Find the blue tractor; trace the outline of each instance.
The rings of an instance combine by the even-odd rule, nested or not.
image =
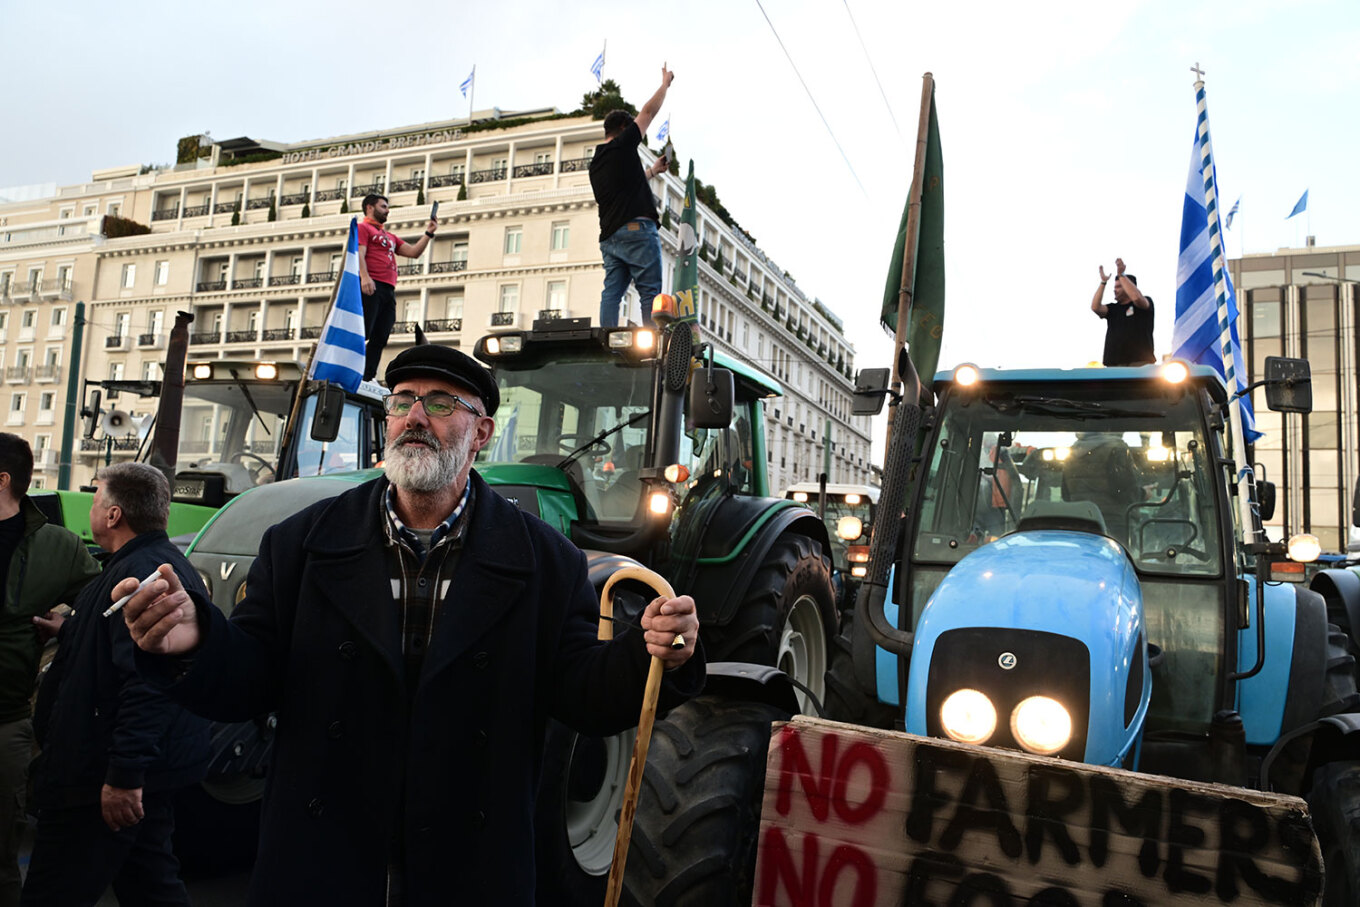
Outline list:
[[[922,387],[904,354],[900,369],[908,391],[897,407],[885,478],[885,505],[897,476],[906,492],[901,522],[880,516],[864,593],[843,624],[828,678],[829,718],[1090,764],[1294,794],[1307,799],[1325,863],[1325,905],[1360,904],[1360,738],[1353,620],[1337,625],[1347,603],[1334,602],[1332,620],[1322,595],[1286,578],[1303,577],[1289,558],[1307,558],[1308,538],[1267,543],[1260,525],[1273,508],[1273,487],[1245,482],[1229,451],[1229,398],[1221,378],[1208,368],[1180,363],[1136,368],[1001,371],[962,366]],[[1266,397],[1271,409],[1305,413],[1311,406],[1306,362],[1277,359],[1267,364]]]

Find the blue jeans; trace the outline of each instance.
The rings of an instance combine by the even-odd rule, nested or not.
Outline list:
[[[661,251],[657,225],[654,220],[638,219],[627,223],[600,244],[605,271],[605,278],[600,307],[600,325],[608,327],[617,326],[620,302],[630,283],[635,283],[641,299],[642,316],[645,324],[651,325],[650,313],[653,298],[661,292]]]

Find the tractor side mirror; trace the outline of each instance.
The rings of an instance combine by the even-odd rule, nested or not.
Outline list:
[[[734,378],[731,370],[719,368],[708,368],[702,366],[694,370],[689,393],[688,412],[694,428],[726,428],[731,425],[734,408]]]
[[[338,437],[343,414],[345,399],[344,390],[337,385],[325,383],[316,395],[316,406],[310,428],[310,439],[320,442],[332,442]]]
[[[1266,357],[1264,383],[1267,405],[1271,411],[1308,414],[1312,411],[1311,377],[1309,363],[1303,359],[1280,357]]]
[[[856,376],[852,408],[852,415],[877,416],[882,410],[888,390],[891,374],[890,369],[885,368],[861,369]]]
[[[102,392],[97,389],[90,393],[88,406],[81,410],[81,415],[84,420],[83,438],[88,439],[93,438],[101,417]]]
[[[1269,481],[1260,481],[1256,486],[1260,518],[1263,523],[1272,519],[1274,515],[1276,506],[1276,487],[1274,483]]]

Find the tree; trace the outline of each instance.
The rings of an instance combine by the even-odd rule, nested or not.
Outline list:
[[[468,196],[466,182],[464,181],[459,183],[459,190],[456,199],[458,201],[462,201],[467,200]]]
[[[595,91],[584,93],[580,108],[575,112],[579,114],[589,114],[593,119],[603,120],[608,113],[617,109],[625,110],[635,118],[637,114],[637,108],[625,100],[617,83],[611,79],[606,79]]]
[[[348,200],[346,198],[342,200],[342,205],[339,213],[344,214],[349,212]]]
[[[423,187],[418,187],[418,194],[416,202],[417,206],[423,206],[425,203],[425,197]]]
[[[304,218],[309,218],[311,215],[310,211],[310,207],[308,203],[304,202],[304,204],[302,208],[301,215]]]
[[[277,218],[277,211],[274,198],[271,195],[268,209],[267,220],[270,222],[274,222]]]

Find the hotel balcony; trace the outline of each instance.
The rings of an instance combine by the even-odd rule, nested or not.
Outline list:
[[[490,314],[489,327],[513,327],[517,326],[518,316],[519,312],[495,312]]]
[[[313,194],[315,201],[319,203],[328,201],[341,200],[345,198],[345,190],[342,188],[330,190],[319,190]]]
[[[50,383],[58,381],[61,376],[62,366],[53,364],[45,364],[34,367],[33,372],[35,381],[39,383]]]
[[[195,206],[186,206],[183,211],[183,216],[186,218],[208,215],[211,211],[211,205],[206,204]]]
[[[251,199],[246,202],[246,210],[257,210],[269,208],[274,201],[272,196]]]
[[[232,282],[232,290],[254,289],[261,288],[264,284],[264,279],[261,277],[251,277],[253,278],[235,279]]]
[[[258,338],[258,332],[254,330],[227,331],[225,338],[225,343],[250,343],[257,342]]]
[[[27,384],[31,382],[32,370],[30,366],[10,366],[5,368],[5,379],[7,383],[16,384]]]
[[[423,274],[423,265],[419,263],[403,265],[398,266],[398,276],[410,276]]]
[[[560,167],[560,172],[564,173],[571,172],[588,171],[592,158],[588,157],[563,160]]]
[[[469,174],[469,183],[472,184],[504,180],[508,177],[508,168],[497,168],[474,171]]]
[[[166,344],[166,337],[164,333],[149,332],[138,335],[137,343],[138,349],[164,349]]]
[[[284,275],[274,275],[269,277],[268,282],[269,287],[295,285],[301,283],[301,274],[286,274]]]
[[[430,273],[449,273],[467,270],[467,259],[457,259],[448,261],[430,263]]]
[[[152,221],[167,220],[172,220],[178,218],[179,214],[179,209],[177,205],[173,207],[157,209],[152,212]]]
[[[546,162],[539,162],[531,164],[517,165],[514,168],[514,177],[517,178],[550,175],[554,172],[554,165],[552,161]]]
[[[280,200],[280,205],[302,205],[308,202],[309,196],[308,192],[295,193],[283,195]]]
[[[227,280],[218,280],[216,281],[200,281],[196,286],[198,292],[215,292],[227,290]]]
[[[299,329],[299,339],[305,340],[310,339],[316,339],[320,337],[322,332],[322,326],[306,326]]]
[[[390,191],[393,193],[405,191],[414,191],[419,190],[422,186],[423,180],[419,178],[405,180],[395,181],[391,184]]]
[[[463,183],[464,173],[457,173],[433,176],[430,176],[428,180],[428,187],[431,189],[452,186],[458,186]]]
[[[292,341],[294,337],[294,328],[285,327],[283,328],[267,329],[263,331],[261,340],[264,342]]]
[[[105,338],[105,342],[104,346],[106,351],[127,351],[130,347],[130,335],[114,335]]]
[[[321,271],[308,273],[306,282],[309,284],[324,283],[335,280],[337,276],[337,271],[332,270],[330,271]]]
[[[428,320],[425,322],[424,331],[428,333],[445,332],[457,332],[462,330],[462,318]]]
[[[221,335],[220,331],[203,331],[201,332],[192,332],[189,336],[189,342],[191,345],[214,344],[221,342]]]
[[[240,210],[241,203],[238,201],[232,201],[228,202],[218,202],[213,207],[213,212],[218,214],[225,213],[233,213]]]

